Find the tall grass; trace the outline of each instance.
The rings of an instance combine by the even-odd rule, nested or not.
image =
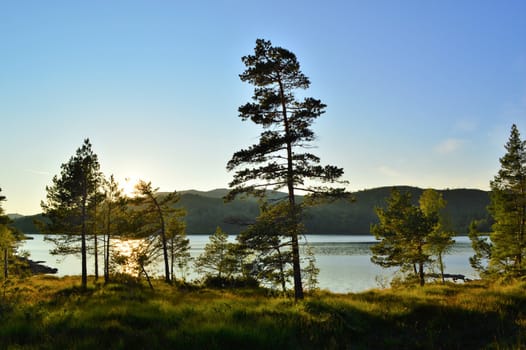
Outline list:
[[[304,302],[294,303],[292,299],[269,297],[260,290],[237,290],[183,289],[155,281],[155,291],[134,283],[97,284],[90,280],[88,291],[82,291],[78,285],[78,278],[59,278],[38,276],[25,279],[10,286],[0,304],[0,348],[41,349],[144,349],[171,348],[194,349],[347,349],[478,349],[482,348],[509,349],[521,348],[525,344],[526,308],[525,284],[521,282],[505,285],[474,283],[463,285],[430,285],[423,288],[402,288],[344,295],[322,292],[307,296]]]

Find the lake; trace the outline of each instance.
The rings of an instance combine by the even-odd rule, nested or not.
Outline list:
[[[371,253],[369,247],[375,243],[374,237],[370,235],[307,235],[306,240],[313,247],[317,266],[320,270],[318,278],[320,288],[339,293],[358,292],[373,288],[387,287],[394,274],[395,269],[384,269],[370,262]],[[50,255],[49,251],[52,247],[51,243],[44,241],[43,235],[31,235],[32,239],[25,242],[21,249],[29,252],[33,261],[44,261],[47,266],[58,268],[58,276],[73,275],[80,275],[80,258],[76,256],[58,257]],[[456,274],[462,274],[469,278],[478,278],[477,274],[469,264],[469,257],[474,254],[468,237],[460,236],[455,238],[456,242],[450,254],[444,257],[447,273]],[[205,235],[188,235],[191,247],[191,255],[195,257],[202,253],[205,245],[209,242],[209,237]],[[93,274],[93,264],[88,258],[88,273]],[[191,272],[187,275],[187,279],[191,280],[197,277],[196,273]],[[228,240],[235,242],[235,236],[230,236]],[[102,274],[102,260],[99,273]],[[305,243],[305,238],[300,241]],[[159,275],[163,272],[158,270]]]

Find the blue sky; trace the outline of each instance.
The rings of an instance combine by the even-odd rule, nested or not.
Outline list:
[[[234,152],[256,142],[260,130],[237,117],[237,108],[249,100],[253,89],[237,77],[244,70],[240,57],[252,53],[256,38],[264,38],[295,53],[312,85],[306,94],[320,99],[328,105],[326,113],[313,126],[318,136],[315,152],[325,163],[343,166],[351,190],[403,184],[439,188],[486,188],[497,171],[511,125],[515,122],[526,137],[526,1],[262,1],[107,1],[34,1],[0,1],[0,154],[2,161],[0,187],[9,200],[3,205],[6,212],[37,213],[47,184],[88,136],[106,174],[114,174],[122,183],[126,177],[146,179],[163,190],[208,189],[226,187],[232,176],[224,167]]]

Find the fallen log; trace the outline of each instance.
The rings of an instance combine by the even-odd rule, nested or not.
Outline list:
[[[450,279],[454,281],[455,282],[459,280],[461,280],[465,282],[470,281],[472,280],[468,278],[464,275],[460,274],[448,274],[446,273],[442,276],[444,276],[444,279]],[[439,274],[435,273],[431,274],[426,275],[429,277],[436,278],[441,278],[443,277]]]

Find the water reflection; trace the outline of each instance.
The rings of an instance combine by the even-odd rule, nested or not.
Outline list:
[[[336,256],[343,255],[341,256],[354,255],[370,255],[370,247],[375,243],[365,242],[341,243],[328,243],[314,242],[309,244],[313,247],[315,256]]]
[[[115,239],[111,241],[111,248],[112,252],[115,252],[122,256],[130,258],[129,257],[131,256],[133,249],[137,248],[139,246],[140,242],[139,240],[132,240],[134,239],[126,240],[119,240]]]
[[[384,269],[371,263],[370,259],[371,255],[370,248],[375,242],[375,238],[369,235],[351,236],[321,235],[309,235],[301,239],[302,243],[308,242],[313,248],[320,273],[318,277],[320,288],[341,293],[362,291],[368,289],[384,286],[391,280],[396,269]],[[44,241],[42,235],[35,235],[33,240],[28,240],[22,248],[30,252],[33,260],[45,261],[48,266],[59,268],[58,275],[78,275],[80,271],[80,257],[72,256],[58,258],[49,254],[52,244]],[[465,237],[457,237],[456,242],[450,254],[445,256],[446,272],[453,274],[462,274],[470,278],[478,277],[469,264],[469,257],[473,255],[469,239]],[[192,257],[196,257],[203,252],[205,246],[209,241],[209,235],[189,235],[191,248],[190,252]],[[123,255],[129,256],[132,250],[138,243],[130,240],[126,241],[113,240],[114,247]],[[191,267],[185,277],[189,281],[198,277]],[[89,257],[88,262],[88,273],[93,274],[93,263]],[[162,268],[154,268],[153,274],[162,275]],[[228,241],[235,242],[235,236],[230,236]]]

